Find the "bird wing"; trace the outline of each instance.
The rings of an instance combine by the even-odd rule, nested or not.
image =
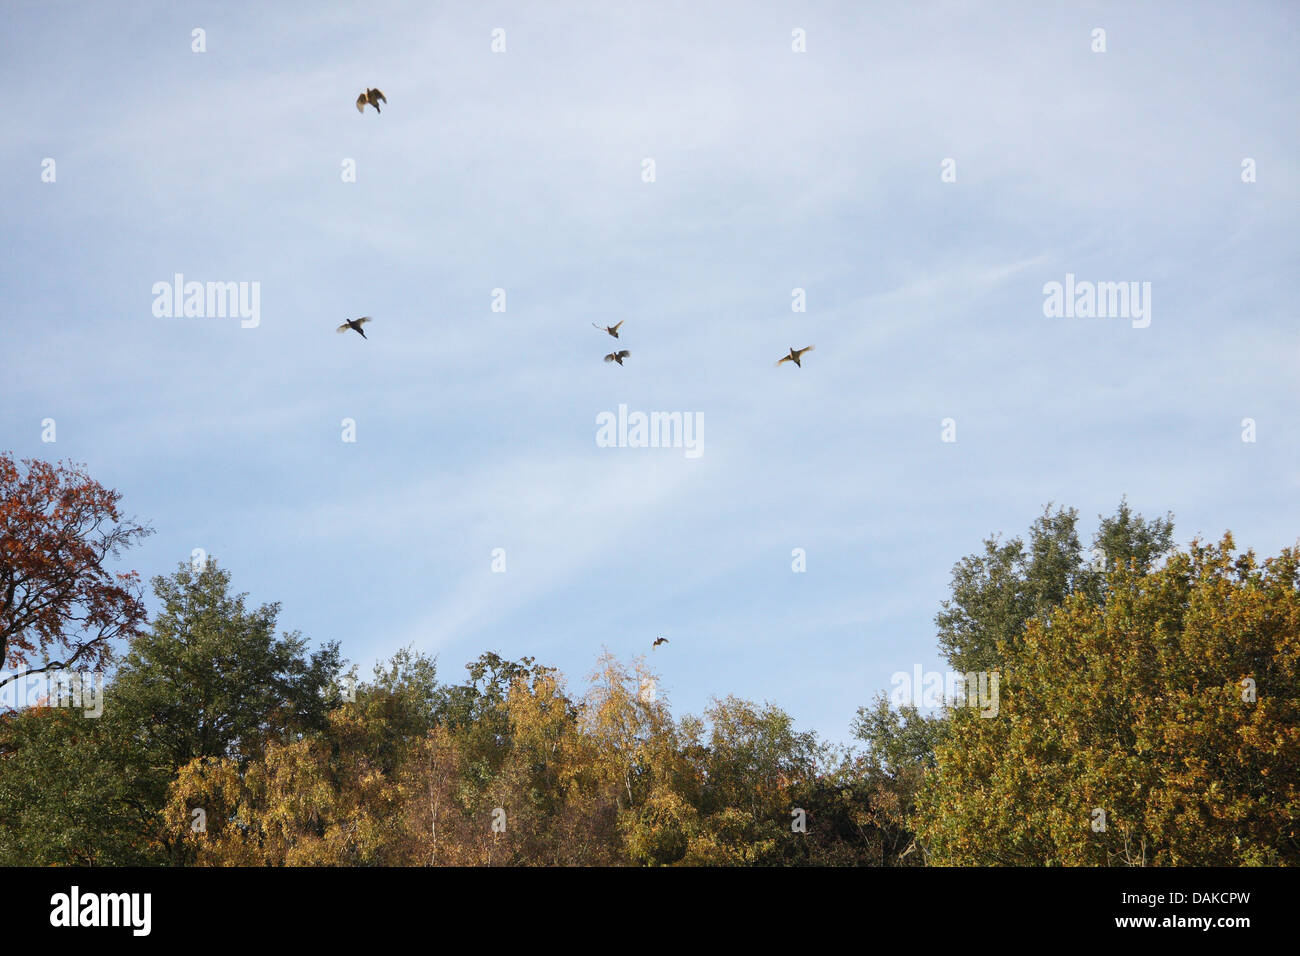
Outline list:
[[[594,328],[604,331],[605,329],[594,322],[590,324],[592,324]]]
[[[779,367],[780,364],[791,361],[791,358],[788,354],[774,364]]]
[[[376,88],[369,91],[375,95],[378,99],[386,104],[387,102],[386,98],[382,92]]]
[[[336,332],[341,333],[349,330],[350,328],[349,324],[345,322],[345,323],[337,327]]]
[[[369,316],[365,316],[355,320],[359,324],[364,324],[368,323],[373,320]]]
[[[359,112],[364,112],[364,108],[367,102],[367,95],[364,91],[358,98],[356,102],[356,106]]]
[[[614,361],[615,357],[615,353],[611,353],[604,356],[604,361],[609,362]]]
[[[616,331],[621,327],[625,320],[620,320],[620,322],[610,328]]]
[[[815,345],[810,345],[810,346],[797,350],[796,354],[800,356],[807,352],[815,349]]]
[[[623,350],[616,354],[623,358],[630,357],[630,351],[626,350]]]

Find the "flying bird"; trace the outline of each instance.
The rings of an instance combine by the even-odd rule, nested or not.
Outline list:
[[[604,362],[617,362],[621,367],[624,359],[630,356],[630,351],[626,350],[620,350],[608,354],[604,356]]]
[[[659,635],[653,643],[652,647],[656,647],[663,643],[668,643],[668,639]]]
[[[788,361],[793,361],[796,366],[801,367],[801,358],[806,352],[814,350],[815,346],[811,345],[804,348],[796,350],[792,346],[788,355],[783,357],[775,363],[777,366]]]
[[[359,95],[356,104],[358,111],[363,113],[366,105],[368,104],[374,107],[377,113],[381,113],[379,106],[380,101],[386,104],[386,98],[382,92],[376,88],[370,88]]]
[[[348,320],[337,328],[335,332],[343,333],[350,329],[360,334],[364,338],[368,338],[362,328],[362,325],[373,320],[368,316],[352,320]]]
[[[605,331],[614,338],[619,338],[618,330],[625,320],[621,320],[620,322],[612,326],[600,326],[595,323],[592,323],[595,328]]]

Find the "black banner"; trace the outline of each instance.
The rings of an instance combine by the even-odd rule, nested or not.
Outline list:
[[[124,943],[319,942],[335,946],[349,940],[374,943],[377,931],[407,932],[423,927],[500,929],[533,925],[551,936],[562,924],[584,934],[599,930],[656,937],[687,919],[695,925],[690,940],[739,938],[860,927],[866,947],[884,941],[942,947],[968,940],[1050,931],[1075,939],[1185,940],[1193,934],[1229,945],[1260,928],[1280,934],[1294,921],[1282,913],[1296,886],[1291,872],[1277,869],[779,869],[199,869],[47,869],[5,870],[7,942],[76,935],[80,944],[95,936]]]

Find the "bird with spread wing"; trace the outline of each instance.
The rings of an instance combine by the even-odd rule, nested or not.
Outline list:
[[[613,337],[619,338],[618,330],[625,320],[620,320],[618,323],[612,326],[602,326],[592,323],[595,328],[606,332]]]
[[[367,316],[356,319],[344,321],[345,323],[337,327],[336,332],[343,333],[350,329],[360,334],[364,338],[368,338],[362,328],[363,325],[372,321],[371,317]]]
[[[604,356],[604,362],[615,362],[621,366],[625,358],[630,357],[630,351],[626,350],[620,350],[608,354]]]
[[[797,367],[801,367],[801,357],[808,352],[814,350],[815,346],[811,345],[797,350],[791,346],[789,354],[783,357],[775,363],[778,366],[786,362],[793,362]]]
[[[377,113],[381,113],[379,106],[380,101],[386,104],[387,100],[383,93],[378,88],[370,88],[360,94],[356,102],[356,106],[359,112],[364,113],[365,106],[368,104],[374,107]]]

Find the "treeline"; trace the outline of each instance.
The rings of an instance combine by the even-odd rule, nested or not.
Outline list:
[[[298,633],[277,633],[278,605],[250,607],[212,560],[152,581],[162,610],[132,634],[109,675],[99,716],[54,701],[0,713],[0,865],[183,865],[1275,865],[1300,863],[1300,569],[1294,549],[1262,562],[1231,543],[1174,548],[1171,519],[1144,520],[1122,503],[1084,551],[1074,510],[1045,510],[1024,539],[992,540],[954,567],[951,595],[936,618],[939,642],[956,672],[995,674],[992,706],[947,706],[931,714],[881,695],[858,711],[852,748],[823,741],[774,705],[720,697],[701,716],[674,717],[643,657],[626,663],[604,653],[579,691],[552,667],[485,653],[455,683],[441,680],[433,658],[403,650],[363,679],[331,642],[313,650]],[[24,591],[4,586],[40,573],[41,555],[9,556],[41,544],[31,494],[0,519],[0,638],[7,633],[11,668],[56,639],[20,629]],[[125,591],[115,596],[126,613],[136,610]]]
[[[132,645],[104,692],[102,716],[88,717],[81,708],[41,706],[5,715],[0,730],[0,863],[323,865],[885,864],[895,862],[911,838],[884,796],[895,787],[891,779],[795,727],[782,710],[729,697],[715,702],[702,717],[675,720],[644,663],[602,657],[584,695],[574,696],[559,673],[528,658],[511,662],[489,652],[470,664],[463,683],[441,683],[432,658],[402,650],[363,681],[344,666],[334,643],[310,653],[298,634],[276,635],[277,606],[249,607],[230,591],[230,574],[212,562],[153,582],[164,608]],[[796,808],[808,825],[794,826]]]

